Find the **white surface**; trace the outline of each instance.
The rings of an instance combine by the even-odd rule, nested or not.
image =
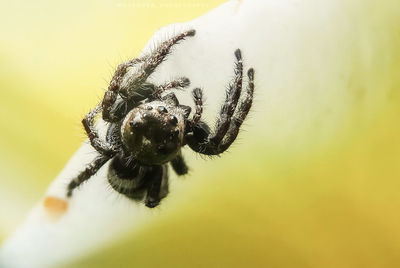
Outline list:
[[[104,166],[89,182],[81,187],[70,201],[68,211],[58,220],[54,221],[49,219],[45,210],[41,204],[34,208],[26,221],[3,246],[1,257],[5,267],[45,267],[53,265],[59,261],[76,257],[114,237],[122,229],[133,228],[139,222],[140,206],[135,206],[126,200],[117,196],[107,187],[105,179],[106,166]],[[87,163],[94,157],[93,149],[85,143],[72,158],[47,191],[46,196],[53,196],[65,200],[65,191],[68,181]]]

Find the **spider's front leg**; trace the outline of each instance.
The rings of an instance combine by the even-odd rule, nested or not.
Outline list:
[[[111,122],[117,122],[120,118],[114,115],[112,111],[113,106],[117,100],[121,83],[123,78],[127,71],[127,68],[133,65],[142,61],[141,59],[136,59],[136,58],[129,61],[123,63],[118,66],[111,80],[107,91],[106,91],[101,104],[102,110],[102,117],[104,121]]]
[[[119,113],[113,113],[113,107],[117,100],[119,94],[124,100],[124,102],[129,101],[138,102],[145,99],[158,92],[168,89],[171,85],[167,84],[158,88],[151,84],[146,82],[147,78],[151,75],[159,64],[163,61],[170,51],[173,46],[186,37],[195,35],[195,30],[188,30],[161,43],[152,53],[141,58],[132,60],[119,65],[111,81],[107,91],[104,96],[102,103],[102,107],[103,111],[102,116],[105,121],[110,122],[114,122],[119,121],[122,117],[117,114]],[[131,67],[136,64],[138,64],[135,72],[122,83],[124,77],[127,72],[128,67]],[[175,81],[170,83],[176,83]]]
[[[176,44],[188,37],[195,36],[196,31],[192,29],[181,33],[163,42],[149,55],[145,56],[140,59],[144,62],[137,71],[131,76],[127,80],[124,86],[120,88],[120,93],[121,97],[125,98],[129,98],[133,92],[142,84],[146,81],[148,77],[152,74],[159,64],[161,64],[169,53],[172,47]]]
[[[230,84],[226,93],[226,100],[221,108],[219,117],[216,124],[215,131],[211,131],[207,124],[198,120],[200,120],[202,109],[202,94],[199,90],[193,94],[196,105],[196,112],[194,118],[193,116],[191,131],[186,137],[186,141],[190,148],[197,152],[208,155],[217,155],[225,151],[233,142],[237,137],[240,127],[245,119],[251,107],[254,89],[254,71],[251,67],[248,72],[248,77],[249,81],[246,90],[246,95],[238,105],[239,100],[241,95],[242,85],[243,68],[241,54],[240,50],[236,50],[235,53],[236,58],[235,71],[235,77],[232,83]]]

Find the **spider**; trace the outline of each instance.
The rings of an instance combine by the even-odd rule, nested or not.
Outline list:
[[[101,103],[88,113],[82,121],[83,125],[91,144],[99,154],[94,160],[69,183],[66,196],[71,197],[74,189],[88,179],[110,160],[107,177],[109,183],[113,189],[131,199],[144,202],[147,207],[154,208],[168,193],[168,162],[179,176],[188,173],[188,168],[181,154],[181,148],[187,145],[194,151],[206,155],[218,155],[227,150],[237,137],[239,130],[251,107],[254,89],[254,71],[252,67],[248,71],[248,83],[245,96],[241,98],[243,70],[241,51],[237,49],[234,54],[236,59],[235,66],[235,76],[226,91],[226,99],[220,110],[214,131],[201,119],[203,108],[203,94],[201,88],[195,88],[192,92],[195,105],[194,115],[190,117],[191,107],[179,104],[178,100],[174,93],[162,94],[169,89],[189,87],[190,82],[188,78],[182,77],[162,85],[157,85],[147,82],[148,78],[169,53],[171,48],[181,40],[195,35],[195,30],[189,30],[173,37],[160,44],[151,54],[125,62],[118,66]],[[103,120],[108,123],[105,138],[100,137],[95,127],[95,118],[100,113]]]

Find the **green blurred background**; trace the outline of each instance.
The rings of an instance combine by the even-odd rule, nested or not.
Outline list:
[[[356,103],[348,115],[351,123],[343,127],[337,140],[324,146],[313,146],[314,137],[310,136],[298,150],[292,150],[288,153],[269,146],[263,139],[263,126],[254,126],[260,116],[256,109],[239,141],[229,153],[212,161],[206,161],[186,151],[193,174],[177,183],[168,200],[169,207],[162,208],[163,216],[156,221],[148,223],[139,234],[128,236],[102,252],[77,263],[73,267],[121,267],[132,265],[139,267],[244,267],[398,267],[400,263],[400,200],[399,196],[400,182],[400,18],[384,13],[394,7],[395,1],[386,0],[371,6],[358,14],[369,25],[380,26],[370,31],[385,34],[389,39],[372,48],[372,60],[386,54],[384,64],[380,62],[373,68],[365,68],[349,56],[354,74],[348,90],[360,95],[360,88],[370,91],[385,91],[384,101],[362,113]],[[128,1],[25,1],[1,1],[0,18],[0,181],[0,238],[4,239],[17,225],[29,210],[43,195],[45,189],[85,138],[80,123],[82,116],[97,103],[106,87],[116,65],[122,61],[137,55],[156,30],[171,23],[188,21],[225,2],[212,0],[194,1],[163,1],[149,0],[140,5],[130,5]],[[376,38],[382,38],[383,34],[376,34]]]

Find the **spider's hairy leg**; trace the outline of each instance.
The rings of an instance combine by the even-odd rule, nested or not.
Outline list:
[[[206,149],[209,137],[211,136],[211,132],[210,128],[207,123],[203,122],[204,121],[199,121],[196,125],[192,126],[189,133],[186,134],[185,139],[185,143],[189,145],[190,148],[196,152],[201,153],[206,153]]]
[[[168,54],[169,53],[171,48],[180,41],[189,36],[194,36],[196,32],[194,29],[191,29],[175,36],[161,43],[155,50],[151,55],[147,56],[144,62],[143,70],[145,73],[146,78],[148,77],[147,76],[151,74],[155,69],[164,59]]]
[[[248,70],[249,84],[247,88],[247,96],[237,107],[241,95],[243,74],[243,68],[241,54],[240,50],[236,50],[235,54],[237,61],[235,67],[235,77],[227,89],[225,102],[221,108],[219,117],[216,124],[215,131],[211,132],[207,124],[200,122],[192,127],[192,133],[187,134],[186,141],[190,148],[197,152],[208,155],[217,155],[225,151],[233,142],[236,138],[240,127],[247,115],[252,103],[254,87],[254,69]]]
[[[190,85],[190,81],[188,78],[184,77],[181,77],[177,79],[158,86],[153,94],[153,97],[157,98],[161,98],[161,94],[166,91],[171,89],[176,88],[182,89],[187,87]]]
[[[115,72],[111,80],[107,91],[106,91],[101,104],[102,108],[102,117],[104,121],[110,122],[114,122],[119,120],[119,118],[115,118],[111,112],[113,106],[117,99],[122,79],[126,73],[128,67],[132,66],[137,63],[141,62],[143,60],[135,58],[135,59],[130,60],[121,64],[117,67]]]
[[[103,156],[99,156],[87,166],[85,170],[84,170],[75,178],[70,182],[67,188],[67,196],[71,198],[73,190],[76,188],[85,181],[87,180],[95,174],[110,158],[102,155]]]
[[[240,103],[237,110],[236,110],[231,122],[229,129],[224,139],[220,145],[220,151],[224,151],[233,143],[237,136],[240,128],[246,117],[252,105],[254,90],[254,69],[250,68],[247,73],[249,81],[246,90],[246,96]]]
[[[178,154],[175,158],[170,161],[170,163],[172,167],[178,176],[179,175],[184,175],[188,173],[188,168],[182,155],[180,154]]]
[[[101,109],[100,105],[98,105],[86,115],[82,121],[82,123],[87,134],[89,138],[91,145],[99,152],[104,155],[111,157],[117,152],[117,149],[115,148],[110,144],[100,139],[97,131],[94,125],[94,120],[96,116],[100,111]]]
[[[209,132],[209,127],[203,122],[199,125],[193,124],[195,120],[200,120],[200,117],[195,115],[192,121],[193,129],[193,135],[188,136],[187,140],[190,147],[197,152],[210,155],[215,155],[223,152],[219,149],[219,145],[227,132],[230,125],[232,116],[237,106],[240,96],[242,88],[243,66],[241,52],[238,48],[235,52],[236,61],[235,66],[235,76],[233,80],[229,85],[226,92],[226,99],[220,110],[220,113],[216,123],[215,132]],[[193,92],[194,100],[200,103],[200,101],[202,96],[201,91]],[[196,110],[201,111],[201,105],[196,105]]]
[[[215,130],[214,134],[209,138],[211,143],[218,145],[221,141],[227,132],[231,121],[231,118],[236,108],[241,92],[242,86],[243,68],[241,52],[239,49],[235,51],[236,62],[235,65],[235,76],[232,82],[228,86],[226,93],[226,100],[221,108],[219,117],[217,119]]]
[[[132,74],[126,81],[126,85],[121,87],[119,93],[123,98],[128,99],[140,85],[144,83],[148,77],[152,74],[158,65],[162,63],[162,62],[169,53],[171,48],[180,41],[185,39],[186,37],[195,35],[195,30],[188,30],[169,39],[161,43],[152,53],[139,59],[143,62],[142,64],[135,74]]]
[[[203,94],[201,89],[199,88],[195,88],[192,92],[193,99],[195,104],[195,112],[191,121],[192,126],[195,125],[197,125],[201,118],[203,110]]]
[[[147,173],[144,179],[150,181],[148,188],[147,195],[145,201],[145,205],[150,208],[158,206],[162,198],[166,197],[168,193],[168,168],[166,164],[162,166],[158,166],[154,167],[152,171]]]

